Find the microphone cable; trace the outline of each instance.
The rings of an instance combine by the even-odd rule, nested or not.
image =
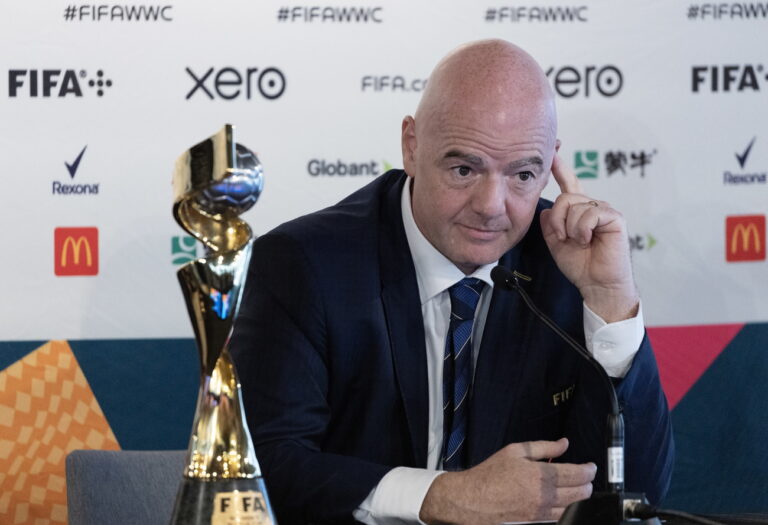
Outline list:
[[[684,520],[691,523],[706,525],[726,525],[721,522],[712,520],[704,517],[680,511],[659,508],[643,503],[639,503],[628,506],[626,510],[630,518],[638,518],[642,520],[649,519],[656,517],[662,519],[676,518]]]

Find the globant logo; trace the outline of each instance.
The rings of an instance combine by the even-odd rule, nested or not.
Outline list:
[[[707,91],[714,93],[728,93],[732,91],[739,92],[748,91],[757,92],[761,91],[761,83],[768,80],[768,73],[764,72],[763,64],[748,64],[742,65],[732,64],[728,65],[692,66],[691,90],[695,93]]]
[[[269,100],[275,100],[284,94],[286,87],[286,79],[281,70],[275,67],[260,68],[250,67],[241,70],[230,66],[217,69],[211,66],[204,73],[197,73],[189,67],[184,68],[194,84],[186,96],[187,101],[198,94],[202,97],[212,100],[219,98],[226,100],[234,100],[242,97],[248,100],[259,97]]]
[[[379,162],[372,160],[365,162],[345,162],[339,159],[335,161],[329,161],[322,159],[311,159],[307,165],[307,170],[308,174],[314,177],[323,176],[338,176],[342,177],[351,176],[378,176],[383,172],[379,170]],[[384,172],[393,168],[388,162],[383,160],[382,164]]]
[[[52,182],[52,194],[57,195],[98,195],[99,191],[99,183],[72,183],[62,182],[57,180]],[[71,180],[74,179],[87,148],[86,144],[71,163],[65,161],[64,163]]]
[[[657,243],[657,239],[650,234],[640,235],[636,234],[634,235],[630,235],[629,239],[630,245],[630,250],[634,252],[639,251],[648,251],[652,249]]]
[[[750,172],[734,173],[727,170],[723,172],[723,184],[728,185],[739,185],[766,184],[768,181],[768,172],[764,171],[760,172]],[[737,152],[734,154],[740,169],[744,169],[757,137],[754,137],[741,153]]]
[[[596,66],[592,65],[584,66],[574,66],[569,65],[559,67],[553,66],[548,68],[545,72],[555,91],[562,98],[572,98],[582,96],[587,99],[592,95],[611,98],[619,94],[623,86],[623,75],[620,69],[614,65]]]
[[[420,92],[424,90],[426,86],[427,80],[419,78],[411,79],[401,75],[367,75],[362,77],[361,82],[361,90],[364,92]]]

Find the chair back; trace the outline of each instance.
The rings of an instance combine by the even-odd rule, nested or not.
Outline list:
[[[187,451],[128,451],[76,450],[67,455],[66,464],[68,515],[70,525],[102,525],[107,523],[151,525],[167,525],[171,517],[177,491],[182,480]]]

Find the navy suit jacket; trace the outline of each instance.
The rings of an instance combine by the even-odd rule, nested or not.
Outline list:
[[[243,391],[245,410],[270,496],[281,524],[354,522],[351,514],[393,466],[427,467],[428,395],[425,338],[416,276],[401,217],[400,198],[406,173],[394,169],[332,207],[284,224],[255,241],[242,304],[231,344]],[[597,463],[599,488],[604,478],[605,457],[604,432],[609,397],[595,372],[527,310],[517,294],[496,288],[493,292],[477,362],[469,414],[467,445],[470,465],[478,464],[508,443],[568,436],[571,445],[560,461]],[[646,337],[627,376],[617,384],[626,423],[626,490],[643,491],[656,503],[668,489],[674,448],[667,409],[652,351]],[[559,272],[539,231],[539,212],[552,204],[542,199],[528,233],[500,262],[533,278],[525,287],[535,302],[577,340],[583,341],[582,300],[574,286]]]

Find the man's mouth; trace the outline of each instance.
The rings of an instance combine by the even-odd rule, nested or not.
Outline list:
[[[466,226],[468,225],[459,225],[465,233],[471,238],[483,241],[495,240],[504,233],[505,229],[484,227]]]

